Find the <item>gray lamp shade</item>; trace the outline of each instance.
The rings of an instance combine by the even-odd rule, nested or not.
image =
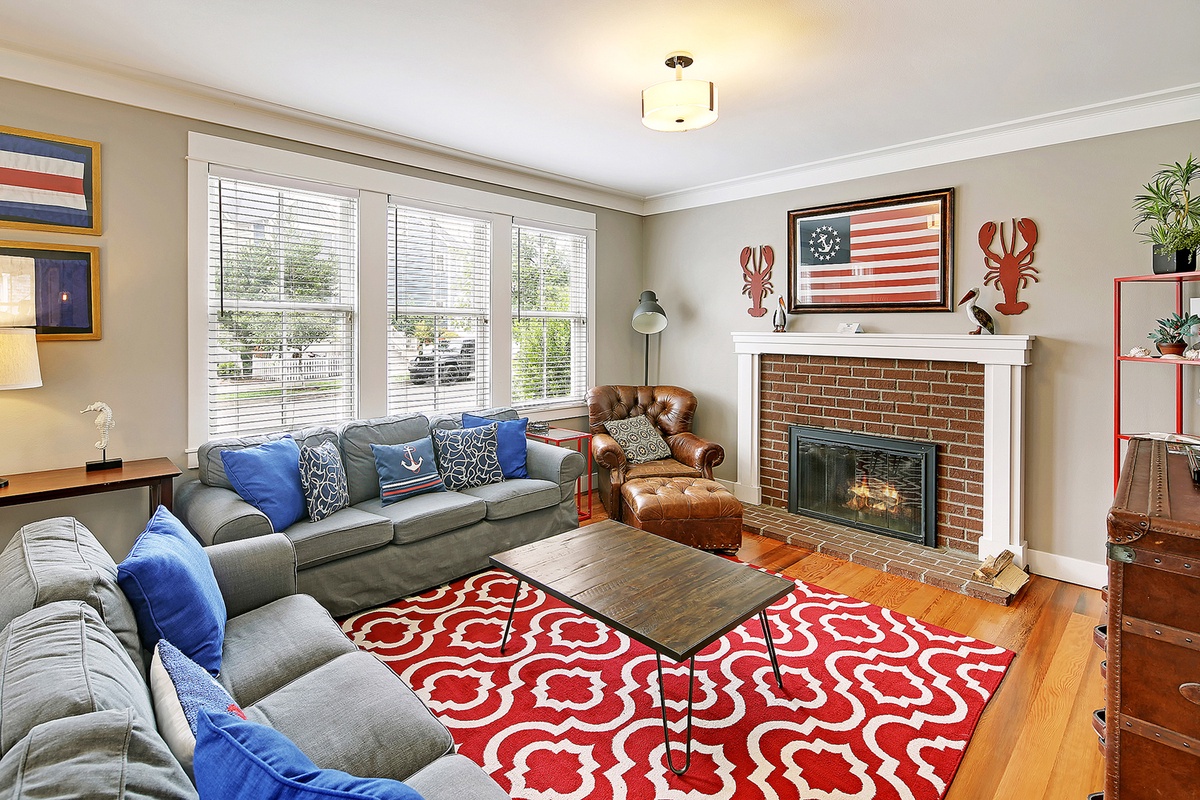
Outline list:
[[[34,330],[29,328],[0,328],[0,390],[28,389],[42,386],[36,343],[36,335]]]
[[[652,334],[659,333],[667,327],[668,319],[664,309],[659,305],[654,291],[645,291],[641,293],[638,306],[635,308],[632,319],[632,326],[638,332],[644,334]]]

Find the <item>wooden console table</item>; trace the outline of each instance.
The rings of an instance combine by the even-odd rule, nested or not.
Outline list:
[[[131,488],[149,487],[149,510],[151,517],[160,504],[170,509],[172,502],[173,479],[182,473],[169,458],[156,458],[124,462],[120,468],[88,472],[83,466],[62,469],[7,475],[9,486],[0,489],[0,507],[114,491]]]

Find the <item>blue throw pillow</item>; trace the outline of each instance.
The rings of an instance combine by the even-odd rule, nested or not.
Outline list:
[[[330,441],[325,441],[315,447],[301,446],[299,459],[301,480],[309,517],[312,522],[319,521],[348,506],[349,498],[347,478],[337,445]]]
[[[228,693],[206,670],[183,654],[166,639],[161,639],[155,648],[149,672],[150,685],[157,727],[171,751],[190,774],[192,768],[199,711],[203,709],[216,713],[234,714],[245,720],[245,714]]]
[[[527,465],[527,444],[526,433],[529,420],[525,418],[514,420],[494,420],[469,414],[462,413],[462,427],[467,428],[480,427],[496,422],[498,429],[498,457],[505,479],[514,478],[528,478]]]
[[[371,445],[379,478],[382,505],[388,505],[412,496],[429,492],[440,492],[446,489],[436,463],[431,438],[426,437],[414,441],[397,445]]]
[[[199,715],[193,766],[196,787],[201,798],[208,800],[304,800],[320,798],[362,798],[366,800],[422,800],[421,795],[402,782],[383,778],[358,778],[337,770],[319,768],[293,743],[281,733],[267,726],[242,720],[228,714],[215,714],[202,710]]]
[[[134,609],[142,645],[152,651],[159,640],[164,637],[190,658],[215,675],[220,671],[226,619],[226,608],[207,556],[198,541],[165,507],[160,505],[143,532],[136,540],[129,554],[118,567],[118,583]]]
[[[238,495],[267,516],[274,531],[280,532],[306,516],[306,502],[300,476],[299,447],[290,434],[278,440],[239,450],[222,450],[220,454],[225,473]]]
[[[492,422],[482,427],[448,430],[435,428],[432,432],[438,462],[446,488],[456,491],[501,482],[504,477],[497,453],[498,444],[496,423]]]

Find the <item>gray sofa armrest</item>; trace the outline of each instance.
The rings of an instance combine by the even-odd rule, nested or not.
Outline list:
[[[586,460],[583,455],[572,450],[528,439],[527,446],[527,470],[530,478],[552,481],[560,485],[563,500],[574,495],[576,479],[583,475],[586,468]]]
[[[274,531],[266,515],[245,501],[234,491],[220,487],[208,486],[194,479],[176,489],[173,506],[174,513],[205,546],[217,544],[270,534]]]
[[[293,545],[283,533],[269,535],[204,547],[225,603],[228,617],[234,617],[278,599],[297,593],[296,558]]]

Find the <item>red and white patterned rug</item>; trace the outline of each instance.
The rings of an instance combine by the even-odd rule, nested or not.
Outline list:
[[[768,610],[786,690],[776,687],[758,620],[752,619],[697,655],[692,764],[682,778],[666,769],[654,653],[650,649],[525,584],[505,655],[498,648],[516,581],[504,572],[491,571],[343,620],[343,628],[355,643],[388,663],[452,731],[461,753],[478,763],[515,798],[562,800],[742,798],[848,800],[935,800],[944,796],[981,714],[1013,658],[1012,652],[813,585],[802,584]],[[663,659],[674,757],[682,765],[683,718],[686,710],[687,666]]]

